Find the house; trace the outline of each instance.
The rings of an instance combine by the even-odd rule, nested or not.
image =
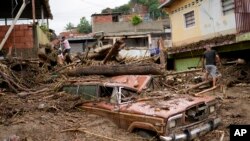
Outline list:
[[[197,67],[201,55],[203,51],[204,46],[208,46],[212,47],[216,50],[223,56],[228,57],[232,55],[232,51],[236,57],[239,56],[246,58],[249,53],[250,47],[250,38],[249,34],[250,30],[250,1],[244,0],[175,0],[167,0],[158,7],[165,10],[169,15],[171,25],[172,35],[172,48],[168,48],[169,60],[173,65],[171,68],[178,70],[184,70],[190,67]]]
[[[92,17],[92,31],[95,32],[101,31],[105,33],[104,36],[105,39],[109,39],[113,43],[118,39],[123,38],[126,44],[126,48],[125,49],[121,51],[121,56],[125,57],[129,57],[148,56],[150,55],[149,51],[148,51],[151,46],[157,46],[156,44],[157,40],[161,37],[164,39],[170,39],[171,34],[169,28],[170,28],[169,21],[168,19],[161,19],[155,20],[149,19],[149,18],[148,14],[144,11],[146,11],[144,7],[138,8],[138,5],[137,8],[142,10],[136,11],[140,13],[141,14],[134,14],[136,13],[129,14],[115,13],[111,13],[93,14]],[[135,26],[131,23],[131,20],[134,15],[139,15],[143,22]]]
[[[9,52],[12,57],[31,58],[37,58],[37,50],[40,44],[45,44],[50,42],[49,37],[51,33],[49,32],[45,33],[42,27],[46,27],[44,25],[48,26],[48,19],[52,19],[53,17],[50,9],[49,0],[37,0],[33,1],[21,0],[12,1],[8,0],[2,0],[0,6],[0,20],[2,21],[0,27],[0,41],[1,43],[0,48],[0,52],[3,48],[4,52]],[[40,19],[42,26],[39,26],[38,19]],[[31,24],[22,24],[29,22]],[[26,21],[21,23],[20,25],[20,21]]]
[[[92,14],[91,18],[92,20],[92,30],[93,32],[97,32],[102,31],[106,33],[128,32],[142,32],[147,31],[145,32],[154,31],[164,31],[164,26],[165,28],[169,27],[168,23],[165,19],[163,20],[158,20],[154,21],[152,20],[148,20],[148,16],[146,19],[146,14],[142,15],[140,15],[141,18],[147,22],[142,22],[142,23],[136,26],[135,26],[131,24],[131,21],[132,17],[136,14],[132,14],[112,13],[103,13],[101,14]]]

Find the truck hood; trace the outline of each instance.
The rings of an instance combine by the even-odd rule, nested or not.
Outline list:
[[[215,100],[215,98],[210,96],[198,97],[194,97],[187,95],[183,95],[176,97],[177,96],[173,96],[160,99],[155,98],[155,99],[141,101],[129,103],[127,104],[122,104],[120,107],[120,112],[131,113],[137,114],[144,115],[159,117],[165,118],[165,119],[169,117],[179,113],[185,111],[187,108],[192,107],[198,104],[205,103]]]

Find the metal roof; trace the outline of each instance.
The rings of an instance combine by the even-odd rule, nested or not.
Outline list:
[[[114,15],[125,15],[120,12],[114,12],[112,13],[104,13],[96,14],[96,13],[91,15],[91,17],[97,16],[101,16]]]
[[[0,19],[8,18],[12,18],[15,17],[15,16],[23,3],[23,0],[1,0],[0,5]],[[42,10],[43,8],[44,14],[44,18],[47,19],[53,19],[53,15],[52,15],[49,3],[49,0],[35,0],[35,5],[36,19],[42,19],[41,9]],[[26,7],[25,8],[23,12],[20,17],[22,19],[32,19],[32,5],[31,0],[30,1]]]

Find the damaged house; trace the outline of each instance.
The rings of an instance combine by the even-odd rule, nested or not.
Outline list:
[[[216,50],[223,57],[233,57],[237,58],[240,57],[246,60],[250,50],[250,38],[249,34],[250,30],[250,24],[249,20],[250,16],[250,2],[246,0],[218,0],[214,1],[208,0],[187,0],[183,1],[171,0],[167,0],[158,7],[164,9],[169,15],[171,24],[172,34],[172,47],[167,49],[168,53],[168,69],[174,69],[178,71],[186,70],[186,69],[198,66],[205,46],[209,46]]]
[[[41,27],[47,27],[48,23],[48,19],[52,19],[52,16],[49,3],[49,0],[2,0],[0,6],[0,17],[1,21],[0,30],[0,39],[1,43],[0,48],[4,55],[9,55],[13,57],[30,58],[37,58],[37,51],[39,47],[39,44],[45,44],[50,42],[49,37],[51,37],[50,32],[44,32]],[[26,23],[31,22],[28,24]]]
[[[113,13],[111,12],[96,14],[92,14],[91,19],[92,26],[92,30],[93,34],[82,37],[69,38],[69,42],[72,44],[73,52],[81,50],[84,51],[86,47],[91,47],[96,45],[99,46],[110,44],[113,45],[118,39],[123,39],[126,45],[126,47],[119,52],[122,57],[128,57],[149,56],[150,53],[149,50],[151,48],[157,47],[157,41],[161,36],[165,41],[165,47],[170,46],[170,41],[171,33],[170,28],[169,21],[167,17],[158,19],[152,19],[149,15],[149,10],[144,6],[139,4],[135,4],[133,10],[129,13],[121,13],[117,12]],[[131,20],[135,15],[140,17],[142,21],[140,24],[136,25],[132,24]],[[80,49],[74,48],[74,46],[80,47]]]
[[[149,49],[157,46],[157,40],[161,37],[165,40],[170,40],[171,33],[169,29],[170,25],[168,19],[162,19],[154,20],[150,19],[150,18],[147,13],[147,9],[146,11],[145,9],[141,11],[137,11],[141,17],[142,21],[141,23],[137,25],[132,25],[131,20],[135,14],[110,13],[94,14],[92,16],[92,28],[93,32],[103,31],[105,33],[104,38],[110,40],[114,43],[117,39],[121,39],[121,38],[125,41],[126,45],[125,49],[124,49],[120,52],[121,56],[126,57],[130,56],[134,57],[141,56],[149,56],[150,52],[148,51]]]

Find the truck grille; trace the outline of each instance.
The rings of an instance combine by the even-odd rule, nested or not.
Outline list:
[[[208,106],[204,103],[197,105],[188,109],[185,113],[185,122],[187,123],[191,123],[199,121],[204,119],[208,117],[209,113],[208,110]]]

